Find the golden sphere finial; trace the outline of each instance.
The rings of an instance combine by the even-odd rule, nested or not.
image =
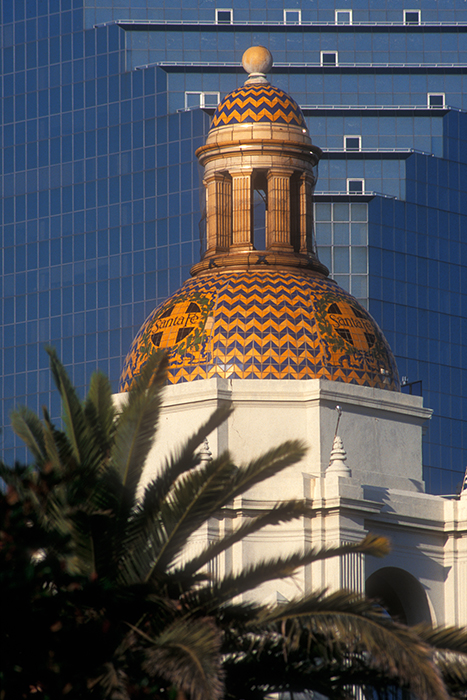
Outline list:
[[[242,58],[242,64],[244,69],[250,76],[250,80],[253,75],[257,75],[258,77],[263,76],[271,70],[273,63],[273,58],[271,53],[265,46],[252,46],[245,51]]]

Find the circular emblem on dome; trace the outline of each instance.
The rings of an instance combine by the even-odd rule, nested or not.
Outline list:
[[[156,348],[163,347],[174,347],[180,343],[193,333],[199,325],[201,314],[201,308],[199,304],[191,300],[183,300],[183,301],[173,304],[164,309],[152,324],[150,337],[151,341]]]
[[[142,364],[156,349],[165,349],[169,351],[175,362],[177,358],[189,354],[191,361],[195,361],[212,326],[209,314],[215,295],[209,292],[202,294],[192,291],[170,299],[160,307],[156,309],[145,324],[137,339]]]
[[[358,302],[342,290],[338,292],[324,293],[321,298],[315,301],[316,319],[320,334],[324,338],[335,361],[339,358],[339,362],[346,362],[350,366],[366,361],[377,365],[379,371],[383,376],[394,370],[389,363],[390,352],[386,341],[375,321]]]
[[[332,302],[327,309],[328,318],[335,331],[346,343],[351,345],[353,348],[368,352],[375,346],[376,339],[374,323],[367,318],[362,310],[351,303],[342,300],[338,302]]]

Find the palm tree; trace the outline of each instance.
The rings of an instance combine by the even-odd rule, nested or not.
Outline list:
[[[305,451],[301,443],[289,442],[238,468],[227,453],[202,464],[197,450],[207,436],[228,416],[230,408],[219,408],[163,467],[138,498],[138,488],[157,427],[166,368],[163,355],[150,359],[119,413],[115,409],[108,380],[101,373],[93,376],[86,401],[80,401],[53,349],[49,351],[52,373],[63,403],[63,429],[54,427],[46,410],[42,421],[26,407],[12,414],[12,425],[34,455],[34,467],[0,468],[7,487],[0,500],[0,592],[1,600],[0,697],[4,700],[40,696],[46,700],[92,697],[119,700],[142,697],[217,700],[223,697],[263,700],[270,692],[314,690],[333,698],[351,697],[353,687],[383,693],[388,684],[407,688],[421,700],[446,700],[447,693],[438,667],[433,662],[432,640],[446,661],[452,649],[467,650],[467,638],[458,631],[434,633],[431,629],[419,634],[388,619],[376,606],[353,592],[317,593],[281,606],[238,602],[242,594],[271,579],[289,576],[299,567],[318,559],[355,551],[381,556],[388,549],[385,540],[369,536],[361,543],[333,549],[314,551],[254,564],[241,572],[213,581],[206,572],[209,563],[222,552],[263,527],[313,515],[305,502],[294,500],[278,503],[271,511],[241,524],[237,529],[187,559],[180,557],[190,536],[237,496],[301,459]]]

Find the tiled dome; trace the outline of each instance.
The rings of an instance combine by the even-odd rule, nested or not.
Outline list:
[[[212,120],[211,129],[223,126],[230,126],[234,124],[265,122],[301,127],[305,127],[305,120],[298,104],[286,93],[282,90],[269,84],[247,84],[235,90],[225,97],[218,106]]]
[[[152,352],[163,348],[169,352],[168,382],[172,384],[211,377],[273,379],[302,379],[321,378],[398,391],[400,387],[397,369],[393,355],[377,324],[363,307],[350,295],[329,279],[299,271],[255,271],[249,270],[212,275],[205,275],[189,280],[163,304],[152,312],[136,336],[126,360],[121,380],[120,391],[127,391]]]

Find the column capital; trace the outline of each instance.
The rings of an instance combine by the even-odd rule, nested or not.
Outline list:
[[[273,167],[268,169],[267,174],[267,178],[268,180],[274,177],[290,177],[294,174],[295,170],[291,168]]]
[[[204,177],[203,180],[203,184],[206,184],[210,182],[217,181],[222,181],[226,179],[227,176],[228,178],[228,173],[214,172],[212,172]]]
[[[247,168],[229,168],[229,174],[232,178],[234,177],[247,176],[251,176],[253,172],[254,169],[251,167]]]

